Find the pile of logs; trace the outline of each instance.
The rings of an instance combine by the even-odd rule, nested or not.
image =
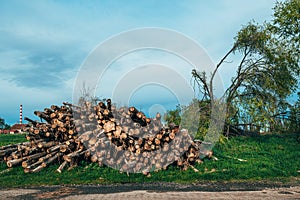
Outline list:
[[[88,101],[84,101],[78,106],[64,102],[62,106],[53,105],[49,108],[45,108],[44,111],[35,111],[34,114],[43,120],[41,122],[26,118],[30,125],[27,129],[26,142],[4,146],[0,147],[0,160],[5,161],[8,167],[12,167],[20,165],[24,168],[24,173],[34,173],[39,171],[53,163],[60,163],[57,171],[61,173],[64,168],[72,169],[78,165],[80,161],[85,160],[88,162],[97,162],[100,166],[105,165],[119,170],[123,172],[130,172],[134,173],[139,172],[146,174],[154,170],[166,169],[170,165],[176,165],[185,170],[190,166],[194,169],[193,164],[202,162],[200,158],[208,157],[212,157],[212,152],[203,150],[201,141],[196,141],[189,135],[187,130],[181,129],[173,124],[164,127],[161,121],[161,116],[158,112],[155,118],[147,118],[144,113],[138,110],[134,107],[123,107],[117,108],[109,98],[106,102],[102,101],[95,105]]]

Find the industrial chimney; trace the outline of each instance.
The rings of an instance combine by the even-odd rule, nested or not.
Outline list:
[[[20,105],[20,118],[19,121],[20,119],[19,123],[22,124],[22,105]]]

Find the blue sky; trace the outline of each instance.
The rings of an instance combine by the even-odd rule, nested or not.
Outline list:
[[[158,0],[140,1],[80,1],[34,0],[28,1],[0,0],[0,89],[1,93],[0,100],[0,117],[4,118],[6,122],[12,124],[18,121],[19,105],[23,104],[24,115],[33,118],[33,110],[41,110],[54,104],[60,105],[63,101],[72,102],[72,95],[74,82],[80,67],[91,51],[99,44],[112,36],[128,30],[145,27],[157,27],[171,29],[190,37],[203,47],[214,64],[223,56],[233,43],[233,38],[242,25],[253,19],[259,22],[271,19],[272,11],[275,1],[271,0],[255,0],[251,1],[231,0],[213,0],[207,1],[203,0],[177,1]],[[119,67],[126,67],[135,59],[140,59],[144,56],[150,57],[158,52],[148,52],[142,55],[136,54],[130,56],[126,59],[119,59]],[[148,96],[144,96],[146,100],[151,99],[157,88],[148,85],[143,89],[132,93],[131,103],[135,102],[134,98],[146,95],[145,91],[155,91]],[[220,74],[226,87],[235,66],[221,69]],[[136,107],[149,107],[154,108],[167,109],[150,101],[149,105],[140,104]],[[158,58],[168,60],[169,56],[159,55],[152,59]],[[103,97],[106,93],[101,92],[96,94]],[[177,58],[170,58],[174,63]],[[169,97],[173,97],[170,91],[165,92],[170,93]],[[127,65],[120,65],[123,61]],[[114,79],[108,75],[107,79]],[[169,98],[164,96],[160,98]]]

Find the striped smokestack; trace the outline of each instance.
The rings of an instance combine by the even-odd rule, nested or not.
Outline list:
[[[22,124],[22,105],[20,105],[20,119],[19,123]]]

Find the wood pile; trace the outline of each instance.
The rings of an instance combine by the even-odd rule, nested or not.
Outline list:
[[[147,118],[144,113],[133,107],[123,107],[117,108],[109,98],[106,102],[102,101],[95,105],[88,101],[84,101],[78,106],[64,102],[62,106],[53,105],[49,108],[45,108],[44,111],[35,111],[34,114],[43,120],[41,122],[26,118],[31,126],[27,130],[26,139],[29,141],[21,143],[8,145],[0,147],[0,160],[5,161],[8,167],[12,167],[20,165],[24,168],[24,173],[36,173],[54,162],[60,164],[57,170],[60,174],[64,168],[72,169],[77,166],[81,160],[85,160],[88,162],[97,162],[100,166],[105,165],[119,170],[119,171],[136,173],[139,172],[146,174],[154,170],[166,169],[170,165],[176,165],[184,170],[190,167],[196,170],[192,165],[197,162],[201,163],[201,158],[212,156],[212,152],[201,150],[201,141],[196,141],[189,135],[187,130],[181,129],[175,125],[164,126],[161,122],[161,116],[158,112],[155,118]]]

